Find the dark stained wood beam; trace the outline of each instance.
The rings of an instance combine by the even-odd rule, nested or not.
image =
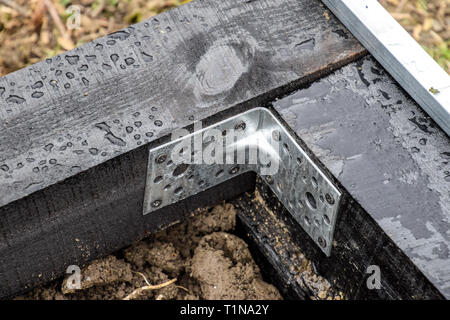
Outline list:
[[[409,299],[450,297],[450,140],[443,130],[409,97],[374,59],[367,57],[346,66],[309,86],[273,103],[274,108],[289,127],[320,160],[346,192],[349,200],[339,218],[331,259],[326,258],[316,253],[311,245],[302,247],[315,260],[320,271],[336,283],[352,298],[405,298]],[[367,269],[371,265],[380,266],[383,290],[368,290],[366,283]]]

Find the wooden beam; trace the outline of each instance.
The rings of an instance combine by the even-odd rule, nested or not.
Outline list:
[[[396,83],[373,58],[365,58],[347,66],[301,90],[273,103],[274,107],[288,125],[332,173],[353,202],[343,212],[337,225],[335,243],[330,261],[315,255],[322,270],[332,278],[340,278],[342,286],[354,297],[403,298],[415,298],[450,297],[450,167],[449,160],[450,140],[442,130]],[[363,279],[369,265],[379,265],[382,271],[383,291],[368,290]],[[436,288],[430,291],[430,283]]]

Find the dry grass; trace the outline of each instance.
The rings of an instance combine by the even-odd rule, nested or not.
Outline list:
[[[191,1],[189,0],[13,0],[0,0],[0,76],[19,69],[88,42],[94,39],[148,18],[169,9]],[[379,0],[392,14],[413,36],[443,67],[446,71],[450,73],[450,0]],[[78,5],[81,9],[81,28],[70,30],[65,27],[65,22],[69,17],[66,10],[69,5]]]
[[[450,72],[450,0],[380,0],[380,2],[393,16],[425,49],[449,74]]]
[[[99,37],[121,29],[131,24],[139,22],[162,12],[190,1],[190,0],[48,0],[0,0],[0,76],[19,69],[93,40]],[[81,10],[81,28],[71,30],[65,27],[65,23],[69,16],[66,10],[71,5],[77,5]],[[4,4],[14,3],[14,6],[8,6]]]

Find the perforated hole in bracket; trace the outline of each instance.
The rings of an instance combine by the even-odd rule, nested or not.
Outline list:
[[[150,150],[143,210],[144,215],[199,193],[245,172],[253,171],[261,176],[291,215],[308,234],[326,255],[330,255],[335,225],[341,197],[341,192],[316,164],[268,109],[257,108],[181,137]]]

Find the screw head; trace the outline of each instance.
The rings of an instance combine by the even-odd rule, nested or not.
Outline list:
[[[162,201],[160,200],[156,200],[152,202],[151,206],[155,208],[159,207],[162,203]]]
[[[324,238],[320,236],[318,238],[318,242],[321,247],[324,248],[326,247],[326,242]]]
[[[229,173],[232,174],[236,174],[239,170],[239,166],[237,166],[233,167],[232,169],[230,169]]]
[[[157,162],[155,163],[161,164],[165,162],[167,158],[167,155],[163,153],[159,155],[158,155],[155,161]]]
[[[274,130],[272,133],[272,138],[276,141],[280,141],[281,139],[281,135],[279,131],[278,130]]]
[[[331,205],[335,203],[335,201],[332,195],[328,193],[325,196],[326,201]]]
[[[243,121],[241,122],[237,124],[236,123],[235,130],[237,131],[241,131],[245,130],[246,126],[246,123]]]

